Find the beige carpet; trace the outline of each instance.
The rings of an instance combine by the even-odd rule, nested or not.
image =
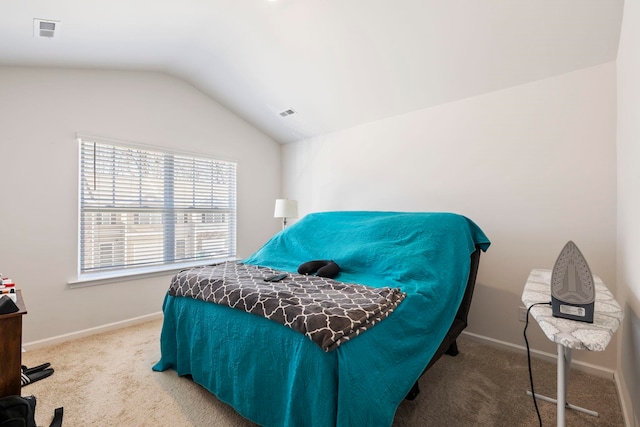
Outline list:
[[[39,426],[49,426],[55,407],[64,406],[64,427],[115,426],[199,426],[254,426],[208,392],[188,379],[178,377],[173,371],[153,372],[150,367],[159,359],[159,338],[161,321],[153,321],[139,325],[24,353],[22,363],[30,367],[49,361],[55,370],[54,376],[23,387],[22,395],[35,395],[38,399],[36,418]],[[394,426],[538,426],[532,399],[524,394],[528,387],[528,376],[525,355],[498,350],[462,338],[459,342],[460,354],[456,357],[444,356],[420,381],[421,393],[415,401],[404,401],[397,411]],[[590,376],[575,370],[571,373],[568,402],[600,412],[599,418],[567,410],[567,426],[624,426],[614,381]],[[551,396],[555,396],[555,364],[534,360],[534,376],[536,392]],[[556,409],[553,404],[539,401],[544,426],[555,426]]]

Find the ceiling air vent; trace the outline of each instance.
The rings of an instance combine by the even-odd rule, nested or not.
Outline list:
[[[41,38],[50,39],[57,38],[59,34],[59,27],[60,23],[59,21],[45,20],[34,18],[34,38]]]
[[[292,109],[288,109],[279,113],[280,116],[285,117],[295,114],[295,111]]]

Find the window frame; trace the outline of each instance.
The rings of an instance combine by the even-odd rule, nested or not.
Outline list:
[[[78,227],[77,258],[77,278],[68,282],[71,287],[77,287],[137,279],[162,275],[167,275],[185,268],[237,259],[237,194],[238,162],[231,160],[200,153],[196,153],[137,143],[100,137],[77,133],[76,138],[78,145],[78,216],[77,223]],[[229,193],[231,199],[228,208],[229,221],[227,238],[229,243],[224,246],[226,253],[221,256],[209,256],[183,261],[175,259],[148,266],[127,266],[123,268],[112,268],[107,270],[87,271],[82,271],[83,253],[83,232],[82,228],[83,208],[83,172],[82,167],[83,141],[112,146],[121,149],[141,150],[172,157],[191,158],[195,161],[210,161],[230,164],[233,173],[232,182],[228,185],[232,188]],[[162,226],[164,238],[167,234],[167,230],[181,225],[186,218],[193,219],[200,218],[200,212],[196,208],[194,213],[181,213],[175,212],[176,220],[172,227]],[[100,212],[104,222],[108,218],[113,218],[117,215],[107,210]],[[183,236],[172,235],[173,239],[174,255],[176,246]],[[177,173],[172,175],[172,187],[176,181]],[[214,216],[221,212],[208,212]],[[137,219],[143,219],[141,214]],[[173,208],[178,209],[176,203]],[[165,243],[161,244],[166,247]]]

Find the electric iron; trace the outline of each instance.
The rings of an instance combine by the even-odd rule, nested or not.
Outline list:
[[[578,248],[573,242],[569,241],[561,251],[554,265],[551,278],[552,315],[556,317],[586,322],[593,323],[595,295],[595,289],[593,277],[590,269],[585,259]]]

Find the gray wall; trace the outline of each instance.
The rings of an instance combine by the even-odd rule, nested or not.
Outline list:
[[[524,347],[522,332],[524,324],[517,319],[525,279],[533,268],[550,268],[567,240],[573,240],[585,256],[594,274],[600,276],[615,294],[616,286],[616,123],[615,115],[616,85],[615,62],[601,65],[464,100],[385,119],[320,137],[287,145],[283,149],[284,184],[287,197],[299,199],[301,213],[326,210],[357,209],[423,211],[450,211],[468,216],[481,227],[492,241],[492,247],[482,257],[468,331],[507,344]],[[615,340],[604,353],[574,352],[574,360],[604,367],[611,376],[616,364]],[[529,336],[534,349],[556,354],[556,346],[533,326]]]
[[[618,266],[618,284],[619,294],[624,303],[625,317],[619,336],[618,378],[620,379],[624,405],[630,421],[629,426],[640,427],[640,220],[640,200],[639,196],[640,184],[640,84],[640,4],[636,1],[626,1],[625,5],[622,31],[617,63],[618,71]]]
[[[72,289],[66,284],[77,278],[78,200],[78,146],[75,132],[208,155],[238,162],[238,256],[247,256],[278,230],[278,222],[272,217],[274,199],[280,196],[280,149],[278,144],[185,82],[162,74],[142,72],[92,71],[0,67],[0,143],[2,208],[0,212],[0,272],[12,278],[23,291],[28,311],[24,319],[24,342],[31,342],[160,312],[163,298],[169,285],[170,275]]]

